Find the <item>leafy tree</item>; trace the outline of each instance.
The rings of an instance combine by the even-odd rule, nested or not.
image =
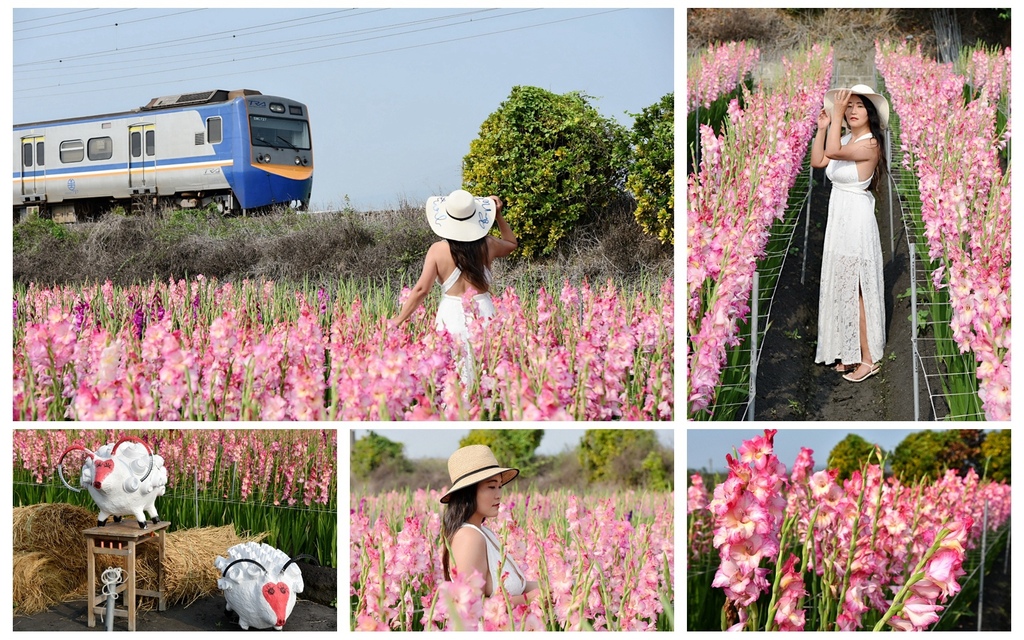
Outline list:
[[[537,467],[536,450],[545,434],[543,429],[473,429],[465,437],[460,440],[460,447],[475,444],[487,445],[491,450],[501,465],[519,469],[522,474],[527,475]]]
[[[382,466],[389,465],[396,471],[412,471],[412,465],[404,455],[404,444],[392,441],[371,431],[354,442],[351,451],[351,471],[357,478],[368,478],[373,471]]]
[[[947,469],[954,469],[964,475],[972,466],[981,475],[980,449],[981,431],[974,429],[956,430],[956,429],[934,431],[926,430],[910,434],[895,448],[892,459],[892,471],[909,482],[921,477],[927,477],[933,480],[941,477]]]
[[[632,487],[646,487],[654,489],[656,485],[672,487],[672,473],[664,459],[662,450],[653,430],[633,429],[596,429],[586,431],[578,447],[578,457],[588,482],[621,484]]]
[[[633,194],[637,204],[634,216],[646,233],[654,235],[664,244],[674,244],[674,92],[661,97],[660,102],[645,108],[641,114],[633,114],[635,118],[631,136],[633,151],[632,161],[626,183],[627,189]]]
[[[558,95],[537,87],[515,86],[508,97],[481,125],[478,137],[470,142],[470,151],[463,160],[463,187],[476,194],[497,194],[506,201],[505,217],[518,238],[520,253],[526,257],[551,254],[558,242],[572,231],[578,221],[591,215],[623,193],[628,149],[628,133],[621,125],[600,115],[589,103],[589,96],[579,91]]]
[[[983,464],[987,462],[987,477],[996,481],[1003,481],[1009,483],[1011,479],[1011,433],[1009,429],[989,432],[980,446],[980,453]]]
[[[829,468],[835,468],[839,470],[838,479],[850,478],[854,471],[859,471],[877,446],[878,445],[869,442],[859,435],[850,433],[831,450],[829,457]],[[877,458],[871,461],[877,463]]]

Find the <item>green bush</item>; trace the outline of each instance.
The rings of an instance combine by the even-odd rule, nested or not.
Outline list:
[[[560,240],[574,230],[575,224],[609,203],[623,192],[628,151],[628,132],[614,121],[600,115],[589,103],[588,96],[579,91],[558,95],[536,87],[515,86],[505,101],[481,124],[479,137],[470,142],[470,150],[463,160],[463,187],[476,194],[497,194],[506,201],[505,217],[518,239],[521,254],[526,257],[551,254]]]
[[[670,456],[658,442],[655,431],[645,429],[592,429],[586,431],[579,444],[577,452],[581,466],[588,482],[613,484],[630,487],[642,487],[654,490],[664,490],[673,486]]]
[[[355,441],[351,450],[351,472],[358,478],[368,478],[373,471],[382,466],[387,465],[395,471],[407,472],[412,470],[412,464],[404,457],[404,445],[370,431],[363,437]]]
[[[646,233],[656,236],[663,244],[674,244],[674,93],[668,93],[659,102],[646,108],[639,114],[634,114],[635,119],[631,135],[633,155],[626,186],[636,199],[637,204],[634,216]]]
[[[524,476],[532,475],[537,466],[537,461],[535,453],[544,435],[544,429],[473,429],[459,442],[459,446],[463,447],[476,444],[482,444],[488,446],[500,464],[507,467],[519,469]]]
[[[63,225],[53,221],[52,219],[32,216],[15,225],[13,231],[13,247],[16,252],[26,251],[34,249],[39,243],[48,239],[59,241],[65,241],[69,235],[67,228]]]

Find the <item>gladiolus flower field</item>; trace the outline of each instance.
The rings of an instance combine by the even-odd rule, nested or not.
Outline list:
[[[741,98],[730,98],[720,132],[701,121],[699,135],[700,164],[688,177],[687,262],[687,309],[688,415],[695,419],[732,419],[736,407],[720,409],[719,405],[743,404],[741,399],[723,397],[722,390],[742,386],[746,380],[743,368],[727,369],[727,362],[734,359],[750,312],[751,286],[754,274],[769,251],[769,245],[789,242],[777,228],[777,223],[796,213],[788,201],[790,192],[803,168],[821,99],[831,79],[832,51],[817,44],[795,55],[793,62],[783,59],[784,73],[772,87],[758,86],[753,92],[742,86]],[[734,51],[727,48],[712,49],[701,67],[720,70],[734,86],[743,78],[735,73]],[[697,96],[716,96],[724,91],[714,78],[701,71],[692,82],[710,85],[689,90]]]
[[[483,577],[474,571],[472,575],[454,575],[451,582],[444,581],[441,560],[441,492],[423,489],[415,491],[351,497],[351,573],[352,629],[357,630],[512,630],[524,631],[565,630],[673,630],[674,605],[673,494],[622,491],[604,497],[592,495],[583,500],[567,492],[504,494],[498,517],[485,523],[503,542],[504,551],[513,557],[529,580],[538,580],[543,596],[527,604],[512,606],[500,591],[486,599],[473,594],[483,591]]]
[[[972,469],[963,476],[951,470],[937,480],[914,481],[884,475],[885,462],[874,452],[849,479],[839,480],[837,469],[814,470],[813,450],[802,448],[790,472],[774,453],[774,429],[742,443],[735,455],[727,454],[728,476],[709,493],[702,475],[693,474],[688,491],[688,630],[922,630],[938,628],[975,604],[968,592],[977,592],[979,573],[987,571],[974,552],[987,535],[987,548],[1009,542],[1010,485],[981,479]]]
[[[399,307],[386,291],[361,292],[342,282],[336,289],[298,289],[269,282],[222,283],[204,277],[131,286],[19,287],[14,296],[13,418],[35,420],[427,420],[458,419],[545,420],[657,420],[673,418],[673,281],[641,283],[637,291],[621,290],[611,283],[592,289],[588,283],[536,289],[522,298],[511,285],[493,298],[497,313],[490,322],[472,321],[470,339],[479,380],[466,390],[459,378],[462,346],[434,328],[436,301],[419,309],[407,326],[396,327],[387,320]]]
[[[65,448],[76,443],[94,451],[127,435],[140,438],[163,459],[168,475],[166,492],[156,503],[161,519],[172,523],[173,529],[233,525],[237,532],[267,533],[266,542],[295,556],[303,552],[314,556],[323,566],[337,566],[337,431],[313,429],[267,430],[196,429],[66,430],[13,430],[13,478],[15,507],[43,503],[66,503],[96,509],[89,493],[69,491],[60,480],[55,469]],[[64,462],[64,474],[70,484],[77,487],[82,461],[81,451],[68,456]]]

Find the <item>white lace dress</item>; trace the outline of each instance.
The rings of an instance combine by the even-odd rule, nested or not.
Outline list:
[[[871,180],[860,180],[855,162],[831,159],[826,168],[826,175],[832,182],[825,236],[820,288],[816,362],[854,364],[861,362],[858,288],[863,292],[867,330],[867,340],[872,360],[876,362],[882,358],[885,343],[883,262],[873,194],[867,190]],[[842,145],[849,144],[850,134],[842,138]],[[858,139],[870,137],[870,132]]]

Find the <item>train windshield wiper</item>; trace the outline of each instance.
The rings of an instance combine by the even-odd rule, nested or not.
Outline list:
[[[294,150],[298,151],[299,149],[288,140],[279,135],[278,134],[277,138],[286,144],[291,148]]]

